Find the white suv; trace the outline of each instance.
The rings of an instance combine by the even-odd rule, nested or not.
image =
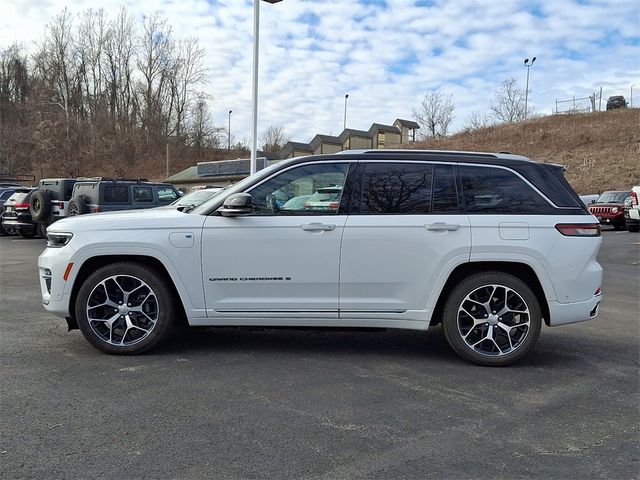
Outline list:
[[[375,150],[296,158],[277,163],[223,191],[188,213],[163,209],[87,215],[64,219],[48,227],[48,247],[38,259],[44,308],[67,319],[70,328],[79,327],[88,341],[105,353],[141,353],[167,337],[173,322],[184,317],[191,326],[257,326],[372,327],[422,330],[441,322],[451,347],[466,360],[485,365],[504,365],[523,357],[535,344],[543,322],[552,326],[595,318],[601,298],[602,270],[596,259],[601,243],[599,223],[591,216],[564,178],[562,166],[538,163],[516,155],[458,152],[402,150]],[[337,208],[315,210],[298,201],[298,208],[283,208],[288,199],[315,194],[328,186],[339,191]]]

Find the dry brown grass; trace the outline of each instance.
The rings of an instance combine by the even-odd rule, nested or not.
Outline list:
[[[482,151],[487,152],[507,151],[541,161],[562,164],[567,167],[566,177],[578,193],[594,193],[616,189],[627,189],[640,183],[640,109],[619,109],[614,111],[551,116],[536,118],[521,123],[492,126],[422,143],[412,148]]]

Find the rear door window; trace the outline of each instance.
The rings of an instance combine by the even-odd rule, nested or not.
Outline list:
[[[469,213],[502,214],[544,214],[553,209],[531,186],[514,173],[507,170],[492,167],[460,166],[460,177],[464,202],[464,212]]]
[[[434,170],[434,181],[432,207],[432,213],[460,213],[458,202],[458,198],[454,170],[453,165],[435,165]]]
[[[153,202],[153,193],[151,187],[142,187],[135,186],[133,189],[133,198],[134,202]]]
[[[360,210],[360,214],[429,214],[431,209],[431,200],[433,177],[433,165],[424,163],[382,163],[365,163]]]

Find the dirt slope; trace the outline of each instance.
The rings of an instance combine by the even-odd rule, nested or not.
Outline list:
[[[612,111],[540,117],[516,124],[498,125],[461,133],[442,139],[429,141],[419,144],[415,148],[483,151],[490,152],[505,151],[526,156],[539,161],[563,164],[567,167],[566,177],[579,194],[596,193],[613,189],[627,189],[634,185],[640,185],[640,109],[621,109]]]

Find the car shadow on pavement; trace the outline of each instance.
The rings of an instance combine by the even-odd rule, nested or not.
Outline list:
[[[457,355],[449,347],[440,326],[431,328],[428,332],[399,330],[320,329],[275,328],[181,327],[176,329],[174,335],[152,352],[159,355],[182,354],[197,352],[277,354],[288,355],[306,354],[349,355],[385,355],[390,356],[446,358],[447,360],[458,359]]]

